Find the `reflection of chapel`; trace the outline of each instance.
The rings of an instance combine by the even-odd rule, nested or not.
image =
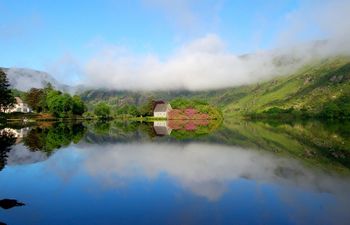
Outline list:
[[[163,136],[170,135],[172,130],[167,124],[167,121],[154,121],[153,128],[157,136]]]

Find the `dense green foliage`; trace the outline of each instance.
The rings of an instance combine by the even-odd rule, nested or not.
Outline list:
[[[121,107],[116,110],[117,115],[122,115],[139,116],[140,114],[140,113],[138,109],[135,105],[126,105]]]
[[[101,118],[105,119],[109,117],[111,113],[111,109],[109,105],[108,104],[104,102],[101,102],[97,104],[94,110],[95,115]]]
[[[220,110],[216,107],[213,106],[206,102],[200,100],[192,99],[181,98],[177,98],[175,99],[170,101],[170,103],[173,109],[184,109],[191,108],[195,109],[201,113],[203,113],[208,114],[211,119],[220,119],[222,118],[222,114]]]
[[[15,97],[20,97],[18,98],[25,99],[26,97],[26,92],[15,89],[10,90],[12,91],[12,95]]]
[[[29,106],[33,110],[40,113],[41,112],[47,110],[47,106],[46,101],[47,90],[43,89],[31,88],[25,95],[25,100],[26,102]]]
[[[350,118],[350,93],[346,93],[348,94],[345,94],[333,101],[328,102],[323,105],[323,108],[320,114],[321,117],[328,118],[333,118],[331,119],[338,118]]]
[[[68,94],[62,94],[62,93],[58,91],[53,90],[48,93],[47,97],[46,97],[49,110],[51,112],[56,116],[59,117],[66,117],[68,112],[72,112],[72,107],[73,103],[72,100]]]
[[[293,107],[287,108],[272,107],[260,113],[253,113],[247,114],[253,118],[279,118],[277,119],[286,118],[292,119],[299,118],[311,118],[334,119],[350,119],[350,94],[345,94],[340,97],[334,100],[324,103],[320,112],[311,112],[304,108],[298,109],[294,109]]]
[[[75,94],[72,98],[72,113],[75,115],[81,115],[86,111],[86,107],[84,103],[80,97],[76,95]]]
[[[15,100],[10,89],[9,90],[10,85],[6,75],[1,69],[0,72],[0,112],[2,112],[9,108],[15,104]]]
[[[154,98],[154,96],[153,98],[152,96],[148,98],[146,102],[142,105],[141,106],[139,111],[142,116],[152,116],[153,114],[153,110],[156,102]]]
[[[34,88],[30,89],[30,91],[26,93],[26,97],[25,99],[29,106],[35,111],[39,113],[42,112],[46,113],[47,112],[52,113],[54,116],[63,118],[68,117],[75,115],[82,115],[86,111],[86,107],[84,103],[78,95],[72,96],[66,93],[62,93],[61,91],[55,90],[49,83],[45,88],[41,89]]]

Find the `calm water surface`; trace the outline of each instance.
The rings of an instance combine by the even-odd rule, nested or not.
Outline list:
[[[350,224],[350,145],[349,124],[323,124],[319,122],[308,122],[288,124],[265,123],[259,122],[226,121],[222,124],[194,130],[172,130],[165,124],[143,124],[119,122],[72,124],[56,124],[12,125],[1,130],[0,191],[0,221],[7,224],[175,224]]]

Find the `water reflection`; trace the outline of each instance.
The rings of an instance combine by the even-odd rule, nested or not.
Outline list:
[[[245,222],[251,224],[345,224],[350,218],[347,210],[350,205],[350,140],[348,123],[338,124],[327,124],[316,121],[290,123],[233,121],[227,120],[222,126],[212,125],[194,130],[175,129],[166,122],[143,123],[121,121],[99,122],[38,124],[25,130],[20,138],[8,129],[2,129],[0,134],[2,171],[0,173],[0,187],[2,198],[8,197],[21,199],[31,207],[19,207],[16,213],[23,213],[23,218],[32,220],[20,220],[18,214],[0,214],[10,224],[54,224],[62,224],[71,218],[73,214],[77,216],[80,223],[84,219],[84,224],[94,224],[98,223],[111,224],[118,222],[143,224],[146,220],[138,221],[146,215],[153,220],[148,220],[149,224],[164,224],[171,218],[173,224],[190,224],[194,223],[207,224],[225,224]],[[66,206],[70,210],[60,211],[60,218],[49,217]],[[44,201],[56,203],[48,208]],[[27,215],[40,215],[38,220]],[[113,222],[105,218],[114,218]],[[67,206],[68,201],[74,206]],[[218,223],[215,218],[221,218]]]
[[[157,136],[161,136],[170,135],[172,130],[173,129],[168,126],[168,121],[166,120],[162,120],[164,121],[154,121],[153,126],[154,130],[157,135]]]
[[[7,160],[7,155],[10,150],[11,150],[11,146],[15,144],[16,142],[16,138],[14,134],[4,129],[0,131],[0,170],[2,170],[6,164]]]
[[[14,199],[4,199],[0,200],[0,207],[4,209],[9,209],[15,207],[22,206],[26,205],[25,204]]]
[[[336,177],[331,173],[324,173],[324,171],[308,169],[297,161],[280,157],[264,152],[260,152],[239,148],[212,144],[208,145],[202,144],[194,144],[174,145],[145,143],[143,144],[136,143],[134,144],[115,144],[106,146],[101,155],[101,149],[97,146],[84,146],[83,150],[78,152],[86,159],[82,165],[87,172],[105,184],[111,184],[113,179],[131,179],[138,176],[143,176],[153,180],[164,172],[177,181],[182,186],[190,190],[197,195],[205,197],[210,200],[218,200],[224,193],[227,190],[229,182],[242,178],[246,179],[253,180],[259,183],[276,183],[282,185],[304,188],[314,192],[327,192],[340,194],[345,198],[350,187],[349,179],[343,179],[343,177]]]
[[[49,155],[55,150],[67,146],[72,143],[77,143],[81,140],[84,135],[85,131],[85,127],[81,124],[72,124],[56,123],[49,126],[44,127],[40,126],[36,127],[30,130],[28,134],[24,139],[24,144],[29,150],[34,152],[37,151],[42,151],[47,153]]]
[[[215,127],[212,132],[205,131],[176,129],[169,125],[169,121],[156,121],[152,123],[144,123],[120,121],[111,122],[73,123],[44,123],[32,127],[16,128],[4,128],[0,130],[2,162],[9,161],[11,165],[17,162],[28,163],[42,161],[58,149],[82,142],[83,145],[100,144],[105,145],[117,143],[144,142],[174,143],[207,143],[225,145],[251,149],[258,149],[276,153],[280,155],[296,157],[303,162],[331,170],[340,171],[350,171],[350,146],[349,123],[335,124],[326,124],[316,121],[311,121],[304,123],[284,124],[272,122],[225,121],[224,125],[219,128]]]

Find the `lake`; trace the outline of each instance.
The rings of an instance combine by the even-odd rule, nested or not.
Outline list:
[[[160,121],[152,123],[146,123],[115,121],[107,122],[15,124],[1,128],[0,183],[0,221],[6,224],[95,224],[229,224],[347,224],[350,219],[350,122],[337,123],[333,122],[323,123],[316,121],[301,121],[290,123],[281,123],[272,121],[256,122],[226,120],[220,123],[193,122],[189,123]]]

